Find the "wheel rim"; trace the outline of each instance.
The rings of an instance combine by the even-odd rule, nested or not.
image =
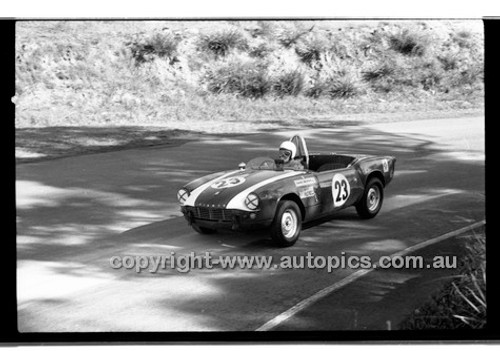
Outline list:
[[[285,238],[292,238],[295,234],[297,230],[297,222],[298,224],[297,216],[295,212],[291,210],[286,210],[283,214],[281,220],[281,229],[282,233]]]
[[[378,187],[375,186],[371,188],[370,187],[367,197],[368,210],[371,212],[375,211],[378,207],[380,203],[381,197],[380,191]]]

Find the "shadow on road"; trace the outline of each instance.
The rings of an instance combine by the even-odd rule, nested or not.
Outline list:
[[[422,240],[421,227],[433,222],[439,229],[444,216],[449,221],[459,221],[464,209],[444,201],[450,208],[429,204],[418,208],[418,214],[412,204],[422,204],[440,194],[465,193],[469,198],[472,213],[484,213],[484,159],[462,159],[443,151],[442,147],[422,137],[385,133],[360,124],[329,130],[317,130],[304,132],[310,151],[391,155],[397,158],[395,179],[387,190],[386,205],[390,207],[392,197],[397,204],[371,221],[359,220],[353,208],[305,227],[301,238],[295,246],[286,249],[275,247],[264,232],[256,234],[220,233],[209,236],[198,235],[189,229],[180,214],[176,198],[178,188],[194,178],[216,171],[235,168],[238,163],[262,155],[274,155],[280,142],[293,132],[284,131],[246,136],[199,136],[198,141],[186,143],[182,147],[137,149],[96,155],[88,155],[33,164],[18,165],[16,177],[17,206],[17,254],[20,273],[21,289],[36,288],[36,283],[50,284],[50,281],[35,281],[31,287],[32,267],[43,267],[43,277],[60,276],[62,280],[88,275],[102,275],[102,283],[143,281],[161,291],[170,278],[177,283],[201,281],[210,293],[204,295],[161,297],[161,293],[152,296],[148,302],[165,313],[181,313],[193,329],[232,330],[235,320],[239,321],[238,328],[254,328],[262,321],[274,316],[278,311],[269,307],[269,301],[285,299],[284,305],[291,306],[314,286],[321,288],[330,279],[322,271],[308,272],[308,278],[298,286],[294,285],[296,271],[288,270],[195,271],[188,274],[142,274],[109,268],[109,258],[115,254],[145,255],[212,251],[224,255],[271,255],[277,258],[287,255],[303,255],[308,252],[319,253],[326,247],[337,248],[328,254],[339,254],[341,250],[358,253],[395,251]],[[29,320],[30,328],[36,329],[47,323],[57,323],[57,317],[66,318],[53,311],[51,316],[38,317],[27,309],[21,314],[20,323]],[[44,298],[35,294],[25,300],[46,308],[54,304],[49,295]],[[242,311],[233,307],[241,301],[247,301],[251,309]],[[103,312],[89,311],[96,319],[95,329],[108,323],[98,324]],[[272,295],[278,291],[285,291],[281,297]],[[399,236],[401,230],[408,231],[409,235]]]

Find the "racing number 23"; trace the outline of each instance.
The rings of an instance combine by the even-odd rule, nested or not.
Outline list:
[[[215,189],[219,189],[233,187],[245,182],[245,178],[241,177],[230,177],[232,178],[223,179],[212,184],[211,187]]]
[[[342,174],[335,174],[332,180],[332,192],[334,207],[338,207],[343,205],[349,197],[350,193],[350,185],[346,177]]]

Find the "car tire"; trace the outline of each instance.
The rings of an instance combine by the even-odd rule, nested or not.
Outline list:
[[[199,234],[206,235],[214,234],[216,231],[217,230],[208,228],[202,227],[200,227],[194,224],[193,223],[192,227],[195,231],[199,233]]]
[[[384,197],[384,188],[382,183],[378,178],[373,178],[368,181],[362,198],[355,206],[358,214],[361,218],[368,219],[375,217],[381,209]]]
[[[293,246],[298,239],[300,234],[302,223],[302,217],[300,209],[296,202],[287,200],[278,203],[276,214],[271,227],[271,237],[275,243],[283,247]]]

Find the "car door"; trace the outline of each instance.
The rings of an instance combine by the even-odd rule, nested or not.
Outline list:
[[[321,208],[320,211],[323,214],[328,214],[347,207],[353,205],[363,192],[363,188],[361,180],[358,176],[356,171],[352,168],[344,168],[340,169],[331,170],[315,173],[319,184]]]

